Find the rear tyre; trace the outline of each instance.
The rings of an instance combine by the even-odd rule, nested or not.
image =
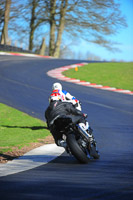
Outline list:
[[[73,156],[81,163],[87,164],[89,160],[89,159],[85,153],[84,151],[83,153],[83,151],[80,147],[76,140],[74,135],[73,134],[69,134],[67,137],[67,143]]]

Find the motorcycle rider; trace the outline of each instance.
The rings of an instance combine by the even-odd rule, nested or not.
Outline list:
[[[61,96],[61,100],[64,102],[71,102],[77,109],[81,111],[81,103],[78,101],[80,100],[78,100],[68,92],[64,90],[62,90],[62,85],[59,83],[57,82],[53,84],[52,89],[52,94],[57,93],[59,93]]]
[[[45,116],[48,128],[52,134],[54,138],[55,142],[58,146],[66,147],[66,142],[63,140],[62,135],[62,134],[55,130],[54,124],[54,120],[57,119],[58,116],[63,115],[67,116],[71,116],[72,120],[77,120],[80,128],[88,134],[91,139],[90,141],[94,142],[94,138],[92,134],[92,130],[89,126],[88,122],[86,120],[87,114],[85,114],[75,108],[73,104],[69,102],[63,102],[61,97],[60,93],[52,93],[50,97],[49,102],[50,103],[48,107],[45,112]]]

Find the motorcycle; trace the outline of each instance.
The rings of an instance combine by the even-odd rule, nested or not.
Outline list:
[[[61,133],[63,138],[65,142],[66,140],[66,148],[65,148],[67,153],[75,157],[80,163],[84,163],[84,164],[88,163],[91,158],[98,159],[99,159],[100,156],[96,146],[96,142],[94,138],[92,143],[92,137],[91,133],[92,129],[90,127],[89,132],[90,133],[87,133],[81,129],[77,121],[73,122],[72,118],[67,116],[61,115],[63,116],[57,116],[53,123],[55,129]]]

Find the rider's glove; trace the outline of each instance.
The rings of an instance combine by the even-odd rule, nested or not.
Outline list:
[[[76,99],[71,100],[69,101],[74,105],[78,104],[79,101]]]
[[[75,100],[71,100],[71,101],[74,106],[77,102]]]

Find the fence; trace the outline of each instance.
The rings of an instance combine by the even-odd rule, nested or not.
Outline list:
[[[7,45],[1,45],[0,43],[0,51],[14,52],[19,52],[28,53],[32,53],[32,52],[27,50],[23,50],[23,49],[18,47]]]

